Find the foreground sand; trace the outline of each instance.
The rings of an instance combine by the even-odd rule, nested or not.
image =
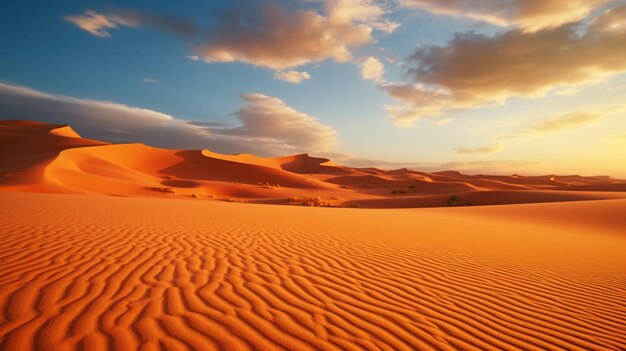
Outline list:
[[[626,346],[626,200],[586,201],[522,205],[396,210],[333,209],[259,205],[204,201],[0,192],[0,350],[255,350],[564,350],[624,350]]]

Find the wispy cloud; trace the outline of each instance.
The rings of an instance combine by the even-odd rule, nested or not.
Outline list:
[[[144,78],[141,81],[144,83],[150,84],[154,84],[158,83],[158,79],[152,78],[146,78],[148,77]]]
[[[493,138],[496,140],[492,145],[473,148],[465,148],[455,149],[458,154],[489,154],[498,152],[503,149],[503,143],[510,140],[532,138],[548,134],[569,131],[573,131],[598,122],[602,119],[613,114],[626,111],[626,106],[610,106],[610,107],[590,109],[572,112],[548,118],[531,123],[520,129],[505,133],[498,134]]]
[[[242,96],[244,104],[235,114],[239,123],[231,124],[204,122],[190,122],[162,113],[148,109],[129,106],[112,102],[76,98],[67,96],[50,94],[21,86],[0,83],[0,119],[26,119],[61,124],[68,124],[85,137],[114,142],[140,142],[154,146],[175,148],[198,149],[208,148],[216,152],[231,153],[249,152],[266,156],[306,152],[331,150],[337,142],[338,136],[333,128],[320,122],[315,118],[291,108],[279,99],[261,94],[247,94]]]
[[[582,126],[598,121],[603,115],[603,113],[599,111],[583,111],[579,112],[570,113],[553,118],[541,121],[528,127],[528,132],[532,134],[538,134],[568,130],[572,130],[580,128]]]
[[[107,38],[111,36],[109,32],[110,29],[116,29],[122,26],[131,27],[135,27],[140,24],[136,21],[121,16],[110,14],[108,15],[99,13],[92,10],[87,10],[81,15],[69,15],[64,17],[64,19],[74,24],[81,29],[88,32],[93,35],[99,37]]]
[[[162,31],[186,37],[195,36],[198,32],[198,28],[195,22],[191,18],[159,14],[154,14],[137,11],[126,10],[120,11],[102,13],[92,10],[87,10],[81,15],[68,15],[63,18],[71,23],[95,36],[106,38],[111,37],[109,30],[124,27],[132,27],[147,26],[155,28]]]
[[[488,146],[475,148],[460,148],[455,151],[460,154],[489,154],[497,152],[501,150],[502,150],[502,144],[498,143],[496,143],[496,144]]]
[[[393,162],[375,159],[363,158],[351,158],[348,154],[346,156],[334,159],[342,164],[353,167],[375,167],[381,169],[392,169],[407,168],[415,171],[430,172],[450,170],[454,170],[470,174],[485,173],[502,173],[506,174],[517,173],[524,173],[520,171],[530,166],[540,163],[538,161],[518,160],[473,160],[457,162],[413,162],[409,161],[405,162],[397,161]]]
[[[546,28],[555,27],[585,18],[593,11],[613,2],[613,0],[505,0],[499,0],[397,0],[401,6],[429,11],[435,14],[470,18],[499,26],[517,26],[526,31],[535,31]]]

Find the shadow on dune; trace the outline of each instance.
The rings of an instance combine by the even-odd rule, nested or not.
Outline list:
[[[278,184],[282,186],[304,188],[316,188],[315,183],[298,175],[279,169],[224,160],[203,155],[201,151],[197,150],[178,151],[174,154],[182,159],[179,163],[159,171],[159,173],[172,176],[179,178],[249,184],[256,184],[263,183]]]

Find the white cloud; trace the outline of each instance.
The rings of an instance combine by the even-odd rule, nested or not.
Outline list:
[[[262,94],[242,94],[244,105],[235,114],[241,123],[239,127],[204,126],[206,130],[214,134],[236,137],[249,141],[259,140],[284,150],[315,152],[331,151],[338,141],[338,136],[335,130],[331,127],[323,124],[316,118],[298,111],[287,105],[280,99]]]
[[[282,70],[328,59],[332,59],[338,62],[346,62],[352,59],[352,49],[372,42],[372,31],[377,30],[389,32],[397,29],[397,24],[382,19],[386,11],[372,0],[326,0],[322,2],[326,11],[319,12],[312,9],[292,9],[286,5],[279,3],[262,2],[256,6],[243,6],[232,13],[228,20],[209,30],[205,40],[193,46],[194,53],[206,62],[242,62],[275,70]]]
[[[363,79],[376,81],[380,82],[383,81],[383,78],[385,70],[384,65],[376,58],[370,56],[361,62],[360,67],[361,75]]]
[[[285,81],[290,83],[297,84],[303,81],[308,80],[312,77],[307,72],[301,71],[291,70],[289,71],[281,71],[275,72],[274,77],[276,79]]]
[[[141,81],[148,84],[154,84],[158,83],[158,79],[150,78],[146,78],[148,77],[144,78]]]
[[[277,78],[296,84],[310,78],[306,72],[296,76],[290,69],[312,63],[331,59],[337,62],[350,62],[353,58],[353,50],[374,41],[373,33],[377,31],[388,34],[396,30],[401,25],[385,18],[389,11],[374,0],[314,0],[315,6],[298,7],[279,1],[244,2],[235,4],[225,11],[229,14],[217,16],[210,21],[211,25],[201,32],[197,22],[191,18],[155,14],[126,10],[103,13],[90,10],[81,15],[71,15],[63,18],[88,32],[98,37],[111,37],[109,30],[125,26],[129,27],[146,26],[185,37],[191,53],[186,57],[192,60],[213,63],[239,62],[283,72],[275,74]]]

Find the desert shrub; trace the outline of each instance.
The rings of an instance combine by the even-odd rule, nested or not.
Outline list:
[[[300,197],[292,197],[287,200],[288,204],[292,205],[296,205],[314,207],[334,207],[329,202],[321,201],[323,200],[319,197],[305,196]]]
[[[447,201],[448,206],[453,206],[458,205],[459,197],[456,195],[452,195]]]
[[[160,192],[165,193],[176,194],[176,192],[174,188],[164,187],[156,187],[154,188],[149,188],[149,189]]]

